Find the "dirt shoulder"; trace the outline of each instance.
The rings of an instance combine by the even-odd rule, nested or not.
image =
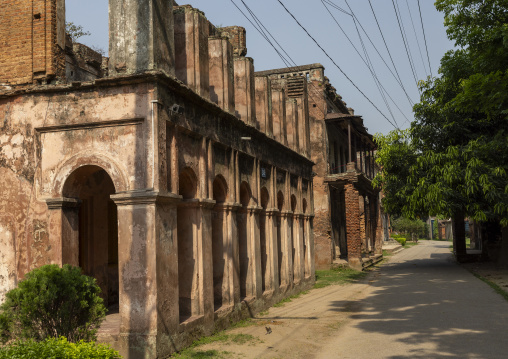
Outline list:
[[[377,273],[377,269],[373,269],[367,274],[341,284],[330,285],[324,288],[313,289],[297,298],[292,298],[291,301],[282,303],[257,316],[213,337],[203,339],[202,344],[175,356],[177,358],[308,358],[318,351],[333,336],[338,335],[342,327],[351,320],[351,316],[359,310],[358,306],[368,293],[370,288],[369,282],[375,280]]]

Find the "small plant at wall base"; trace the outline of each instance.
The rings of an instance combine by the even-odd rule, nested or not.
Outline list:
[[[0,338],[4,343],[13,339],[31,339],[37,341],[41,341],[47,338],[65,337],[69,342],[88,341],[95,340],[97,331],[105,316],[106,309],[100,296],[100,289],[96,283],[95,279],[82,274],[80,268],[65,265],[61,268],[56,265],[46,265],[29,272],[16,288],[7,293],[5,303],[0,306]]]

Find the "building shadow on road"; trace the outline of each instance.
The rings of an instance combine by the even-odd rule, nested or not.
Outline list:
[[[508,351],[508,344],[505,340],[508,327],[508,303],[487,285],[456,264],[450,253],[433,253],[430,258],[409,260],[402,262],[388,263],[381,268],[379,279],[371,282],[374,290],[365,300],[356,302],[346,301],[336,301],[331,304],[332,310],[347,313],[355,322],[355,327],[367,335],[372,334],[382,334],[376,338],[385,338],[387,343],[394,340],[401,345],[407,345],[405,356],[396,355],[383,357],[396,359],[405,358],[505,358]]]

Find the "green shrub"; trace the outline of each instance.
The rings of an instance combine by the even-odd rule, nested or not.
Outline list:
[[[66,265],[61,268],[56,265],[46,265],[34,270],[26,275],[25,279],[19,283],[18,287],[6,293],[6,302],[0,306],[0,335],[3,342],[13,339],[32,339],[36,341],[40,341],[50,337],[57,338],[62,336],[67,338],[70,342],[77,342],[81,340],[91,341],[96,339],[96,332],[105,316],[106,309],[100,296],[100,290],[94,278],[83,275],[80,268]]]
[[[59,359],[120,359],[121,357],[118,352],[105,345],[93,343],[89,343],[81,341],[77,343],[69,343],[65,337],[60,338],[49,338],[41,342],[37,342],[33,340],[21,341],[14,342],[7,346],[0,348],[0,359],[40,359],[44,358]]]
[[[407,245],[406,244],[406,238],[398,236],[397,238],[393,238],[403,246]]]

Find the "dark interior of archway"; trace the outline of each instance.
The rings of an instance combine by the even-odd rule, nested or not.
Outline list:
[[[240,201],[242,208],[239,212],[237,219],[238,221],[239,254],[240,258],[240,294],[241,298],[247,297],[248,273],[250,258],[248,244],[248,215],[247,208],[251,199],[251,192],[247,183],[243,182],[240,187]],[[261,247],[263,244],[263,237],[261,234]]]
[[[227,197],[227,186],[225,182],[221,177],[216,177],[213,183],[213,198],[217,203],[212,214],[212,245],[213,267],[214,304],[215,311],[225,305],[226,298],[224,298],[223,283],[228,278],[225,278],[226,264],[224,257],[224,251],[227,251],[227,248],[224,244],[224,224],[225,216],[223,208],[221,206],[225,201]]]
[[[81,201],[79,212],[79,264],[85,274],[94,277],[101,288],[104,301],[112,313],[118,309],[119,303],[119,278],[118,255],[118,221],[116,204],[109,197],[115,193],[115,187],[107,172],[96,166],[86,166],[77,170],[70,178],[66,190],[76,195]]]
[[[278,255],[278,259],[279,281],[279,285],[281,285],[283,281],[282,280],[283,275],[282,270],[283,266],[282,265],[284,259],[284,250],[282,246],[282,218],[280,214],[277,217],[277,237]],[[277,195],[277,207],[279,211],[282,211],[284,206],[284,198],[283,193],[279,191]]]
[[[177,207],[177,227],[178,249],[178,274],[179,296],[179,309],[180,321],[183,322],[194,315],[200,315],[200,307],[195,290],[197,286],[197,268],[196,259],[198,255],[196,251],[197,247],[196,228],[198,221],[198,207],[192,206],[187,206],[183,203]],[[186,201],[195,198],[197,190],[197,181],[194,173],[190,168],[183,170],[179,177],[179,193]]]

